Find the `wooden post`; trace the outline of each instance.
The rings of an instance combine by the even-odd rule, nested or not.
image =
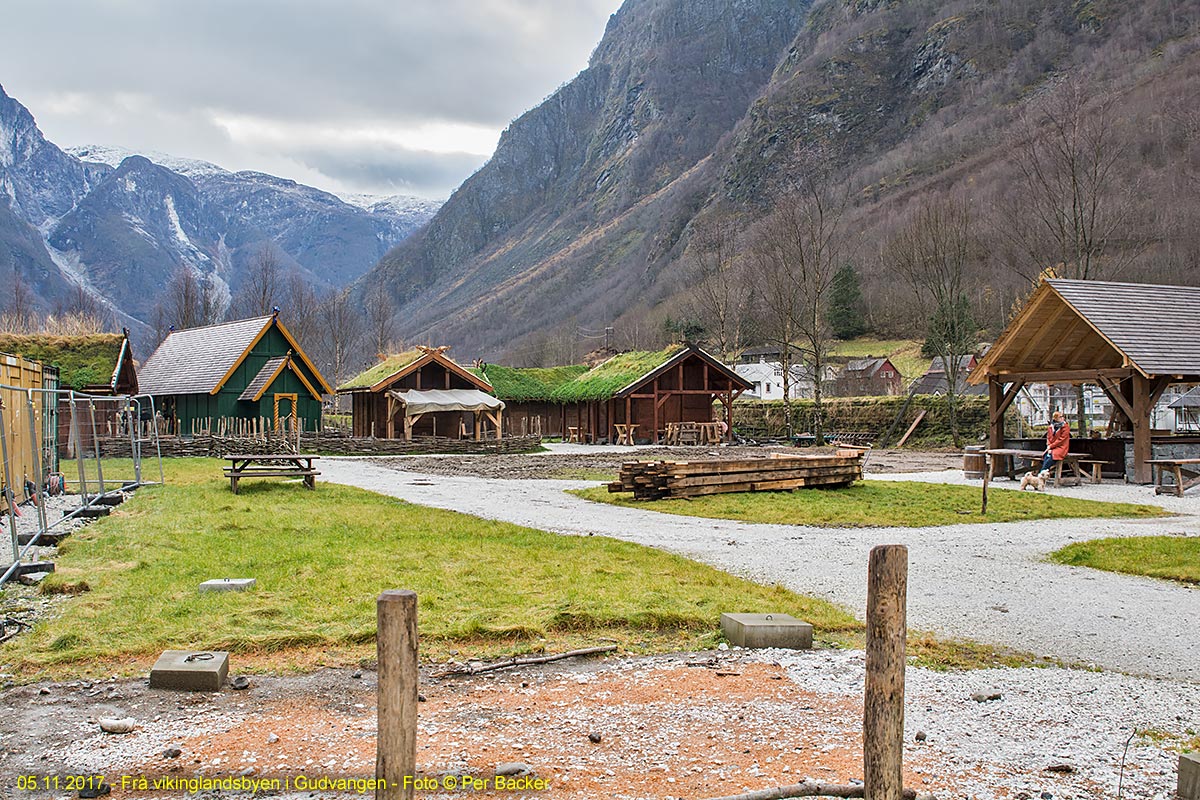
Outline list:
[[[988,502],[988,488],[991,475],[991,464],[992,458],[988,453],[983,453],[984,465],[982,491],[982,500],[981,515],[986,515]]]
[[[376,789],[375,800],[412,800],[414,787],[418,691],[418,649],[417,594],[408,590],[386,590],[377,598],[377,634],[378,690],[376,775],[385,785]]]
[[[1132,405],[1134,413],[1132,423],[1134,446],[1133,450],[1135,483],[1146,484],[1152,481],[1151,466],[1148,462],[1152,457],[1152,446],[1150,420],[1152,408],[1150,401],[1150,390],[1149,381],[1139,373],[1135,372],[1132,378]]]
[[[904,730],[904,693],[906,624],[907,547],[902,545],[879,545],[870,550],[866,626],[866,669],[864,699],[864,799],[869,800],[901,800],[903,793],[902,770],[902,754]]]
[[[1005,447],[1004,440],[1004,425],[1003,414],[1000,409],[1004,396],[1004,384],[995,376],[989,376],[988,385],[989,431],[989,449],[1001,449]]]

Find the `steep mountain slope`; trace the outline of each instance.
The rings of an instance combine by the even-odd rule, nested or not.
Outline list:
[[[0,91],[0,269],[15,269],[31,292],[33,306],[49,311],[81,288],[118,314],[118,322],[143,331],[172,274],[182,267],[213,276],[226,300],[238,289],[248,264],[265,247],[317,288],[341,287],[358,277],[389,249],[431,218],[438,204],[413,198],[359,198],[352,204],[321,190],[258,172],[230,172],[212,164],[153,153],[146,157],[120,148],[88,146],[65,152],[45,139],[28,110]],[[0,295],[0,312],[11,305]]]
[[[405,334],[456,342],[472,351],[495,352],[497,342],[490,341],[500,321],[510,337],[537,330],[546,320],[580,314],[607,319],[642,295],[654,277],[619,267],[660,264],[688,218],[678,213],[702,201],[712,180],[709,158],[722,137],[730,132],[769,78],[782,51],[793,39],[809,6],[807,0],[630,0],[613,17],[586,70],[539,106],[516,119],[503,134],[493,158],[454,193],[428,226],[385,257],[364,283],[384,282],[400,305]]]
[[[1197,138],[1175,114],[1170,99],[1200,92],[1200,4],[1163,1],[1132,4],[1103,0],[821,0],[815,2],[628,0],[610,23],[585,72],[509,126],[490,162],[462,186],[425,229],[387,254],[359,286],[383,283],[398,301],[403,335],[495,358],[524,351],[548,330],[569,338],[578,326],[597,328],[617,323],[618,333],[654,330],[687,291],[686,253],[696,218],[716,213],[741,219],[744,231],[771,206],[802,151],[822,153],[852,197],[849,216],[866,274],[865,293],[895,333],[914,334],[919,325],[877,253],[914,198],[961,190],[976,203],[982,225],[1002,226],[992,215],[1018,178],[1010,159],[1022,110],[1071,79],[1088,78],[1097,101],[1115,97],[1117,122],[1128,135],[1127,156],[1116,167],[1126,185],[1152,186],[1167,199],[1200,186],[1181,162],[1195,156]],[[1176,280],[1194,271],[1200,243],[1186,239],[1195,222],[1174,209],[1169,231],[1161,205],[1150,199],[1129,216],[1156,237],[1138,264],[1142,277]],[[1018,287],[1001,279],[998,264],[979,261],[978,294],[993,319],[1002,317]]]

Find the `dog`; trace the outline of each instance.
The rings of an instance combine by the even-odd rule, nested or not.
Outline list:
[[[1027,473],[1022,477],[1020,491],[1030,488],[1040,492],[1045,490],[1046,480],[1049,474],[1048,470],[1037,473],[1031,472]]]

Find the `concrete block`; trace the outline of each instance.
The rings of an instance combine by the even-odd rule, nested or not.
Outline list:
[[[256,579],[252,578],[225,578],[208,580],[199,585],[199,592],[243,591],[254,588],[256,584]]]
[[[1200,800],[1200,753],[1189,753],[1180,755],[1178,774],[1177,794],[1180,800]]]
[[[94,519],[108,516],[111,512],[111,507],[100,505],[91,505],[79,509],[77,516],[84,519]]]
[[[162,654],[150,672],[150,689],[169,689],[195,691],[219,691],[228,674],[228,653],[221,651],[196,651],[166,650]]]
[[[731,644],[749,648],[766,648],[811,649],[813,640],[813,625],[786,614],[775,614],[723,613],[721,617],[721,627],[722,631]]]
[[[22,562],[13,567],[12,577],[18,577],[22,575],[32,574],[40,572],[54,572],[56,566],[51,562]]]

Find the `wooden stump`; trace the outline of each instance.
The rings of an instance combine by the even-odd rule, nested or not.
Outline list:
[[[869,564],[866,627],[866,670],[864,696],[864,796],[867,800],[901,800],[903,794],[902,755],[904,728],[904,694],[906,630],[907,547],[902,545],[880,545],[871,550]]]

